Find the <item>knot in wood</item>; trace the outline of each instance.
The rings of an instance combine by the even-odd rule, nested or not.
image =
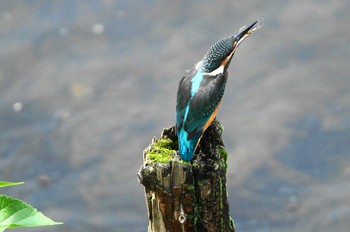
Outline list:
[[[182,213],[180,214],[178,219],[181,224],[185,223],[186,219],[187,219],[185,215],[185,214]]]

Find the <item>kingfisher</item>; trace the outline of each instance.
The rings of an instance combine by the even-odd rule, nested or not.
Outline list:
[[[179,151],[181,159],[188,162],[192,160],[196,149],[204,132],[210,125],[215,118],[221,103],[224,92],[228,74],[227,70],[234,54],[237,48],[244,39],[261,26],[261,20],[255,22],[248,26],[242,27],[239,33],[236,35],[221,39],[211,46],[205,55],[203,59],[186,72],[179,84],[177,93],[176,112],[176,132],[179,143]]]

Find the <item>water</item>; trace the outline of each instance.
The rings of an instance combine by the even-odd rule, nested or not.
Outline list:
[[[147,215],[142,186],[137,183],[136,174],[142,162],[142,152],[153,136],[158,136],[163,127],[174,124],[176,90],[179,81],[187,68],[201,59],[209,47],[220,38],[237,33],[240,27],[264,16],[265,25],[241,44],[232,62],[225,95],[218,117],[225,128],[224,137],[229,156],[228,182],[231,212],[239,231],[342,231],[350,226],[348,221],[349,209],[348,205],[350,167],[349,150],[350,82],[348,78],[349,36],[345,29],[349,18],[347,1],[319,2],[313,1],[301,2],[290,0],[282,3],[253,1],[248,3],[227,1],[194,3],[181,2],[169,3],[154,1],[134,2],[108,1],[92,2],[52,1],[44,3],[37,1],[23,2],[2,1],[0,18],[0,178],[7,181],[26,181],[25,185],[2,189],[3,193],[24,199],[52,218],[65,224],[59,227],[31,229],[34,231],[145,231],[147,227]]]

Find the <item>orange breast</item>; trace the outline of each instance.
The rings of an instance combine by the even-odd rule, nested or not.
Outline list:
[[[203,130],[203,134],[205,130],[210,126],[212,122],[215,118],[221,103],[221,100],[220,102],[212,114],[209,119],[204,126],[202,132]]]

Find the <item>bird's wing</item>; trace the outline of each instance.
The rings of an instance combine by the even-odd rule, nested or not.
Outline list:
[[[181,126],[183,123],[187,109],[187,106],[191,98],[191,78],[196,72],[195,67],[191,68],[193,69],[187,70],[187,71],[184,76],[181,80],[179,84],[177,95],[176,110],[176,130],[178,130]]]
[[[184,125],[185,130],[189,132],[188,139],[198,133],[202,133],[202,129],[218,106],[223,96],[227,79],[227,72],[213,76],[205,75],[199,87],[198,92],[194,95],[190,101],[188,113]]]

